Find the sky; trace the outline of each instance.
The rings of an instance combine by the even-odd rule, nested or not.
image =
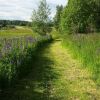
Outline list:
[[[8,19],[13,20],[21,20],[30,21],[33,9],[37,8],[38,4],[40,0],[0,0],[0,19],[6,19],[10,20]],[[67,4],[67,0],[47,0],[47,1],[50,6],[51,10],[52,14],[51,12],[51,17],[53,17],[54,16],[56,11],[56,7],[57,5],[61,5],[65,6]]]

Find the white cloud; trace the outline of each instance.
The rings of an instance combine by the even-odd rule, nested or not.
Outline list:
[[[33,8],[36,8],[38,4],[38,2],[41,0],[0,0],[0,19],[8,19],[23,20],[30,20],[30,19],[32,12]],[[55,12],[55,9],[56,5],[66,5],[67,1],[68,0],[47,0],[47,1],[50,5],[51,9],[52,7],[52,12],[51,16],[54,16]]]

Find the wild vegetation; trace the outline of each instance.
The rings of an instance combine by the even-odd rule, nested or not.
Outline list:
[[[100,66],[99,68],[100,64],[100,35],[96,33],[94,34],[90,34],[86,35],[82,34],[84,35],[78,34],[74,35],[66,36],[63,37],[63,43],[66,47],[70,49],[70,51],[75,59],[78,59],[82,64],[83,68],[88,68],[93,75],[92,78],[96,81],[99,86],[100,84]]]
[[[33,10],[32,21],[33,31],[34,31],[40,34],[41,35],[46,35],[46,34],[51,32],[51,29],[52,23],[49,16],[50,16],[51,12],[50,11],[49,5],[47,4],[46,0],[42,0],[41,2],[40,0],[39,6],[37,10]]]
[[[56,14],[54,18],[54,26],[56,30],[60,31],[60,28],[61,16],[63,10],[63,6],[61,5],[60,7],[59,4],[56,8]]]
[[[92,77],[96,82],[99,86],[100,84],[100,68],[99,70],[100,62],[100,53],[99,49],[100,45],[100,33],[99,35],[100,29],[100,10],[99,12],[100,5],[100,1],[96,0],[86,1],[88,0],[76,0],[78,1],[73,0],[69,0],[67,5],[63,8],[63,11],[59,14],[59,10],[57,10],[57,13],[55,17],[56,19],[58,14],[60,16],[58,21],[59,25],[54,24],[58,27],[59,31],[60,29],[59,33],[61,33],[60,37],[62,37],[63,41],[63,45],[64,43],[65,47],[69,48],[70,52],[72,52],[73,56],[79,60],[83,65],[84,67],[89,69],[93,76]]]
[[[35,57],[33,57],[38,47],[42,45],[45,42],[49,42],[47,41],[51,40],[51,36],[49,34],[45,34],[47,33],[47,29],[45,33],[44,30],[43,32],[44,28],[42,30],[41,26],[42,24],[39,27],[38,24],[35,24],[38,30],[40,30],[40,34],[39,31],[32,31],[32,27],[34,28],[34,26],[30,27],[26,25],[30,24],[30,22],[22,21],[12,21],[2,20],[1,22],[0,20],[1,25],[0,36],[1,36],[0,43],[0,91],[2,91],[10,87],[16,83],[18,79],[22,78],[24,76],[32,69],[31,65],[34,58]],[[50,13],[49,9],[47,8],[44,7],[48,5],[47,4],[45,0],[44,0],[40,2],[40,7],[42,7],[42,10],[39,7],[39,11],[41,10],[41,13],[43,13],[43,15],[39,15],[37,16],[44,19],[42,23],[48,22],[48,13]],[[45,12],[44,10],[46,10],[48,9],[49,12]],[[44,31],[44,36],[40,36],[43,34]],[[38,23],[40,24],[41,22],[39,21]],[[44,17],[46,18],[43,18]],[[35,20],[36,22],[36,19]],[[42,19],[41,20],[42,22]]]
[[[61,4],[56,7],[56,13],[52,21],[50,18],[51,11],[49,6],[46,0],[41,0],[39,4],[37,9],[33,11],[31,19],[32,19],[32,22],[16,21],[10,21],[6,22],[4,21],[0,21],[1,25],[0,30],[0,84],[0,99],[5,100],[63,100],[100,100],[100,33],[100,10],[99,12],[100,4],[100,0],[89,0],[91,1],[83,0],[69,0],[67,5],[64,8]],[[50,41],[53,44],[49,44]]]
[[[10,86],[15,83],[17,79],[22,77],[22,76],[26,75],[28,71],[32,69],[30,67],[31,61],[34,59],[32,58],[35,52],[36,48],[38,48],[39,45],[45,41],[48,41],[50,38],[50,36],[48,35],[43,37],[39,36],[37,37],[29,36],[17,37],[9,38],[5,38],[0,40],[0,52],[1,50],[0,55],[0,89],[4,89]]]
[[[99,25],[100,19],[99,15],[100,17],[100,10],[99,12],[100,6],[100,1],[96,0],[86,1],[88,0],[76,0],[78,1],[73,0],[69,0],[68,5],[65,7],[61,17],[61,20],[62,18],[60,26],[63,32],[72,33],[86,33],[95,32],[99,31],[100,26]]]
[[[23,36],[21,37],[26,36],[35,36],[33,37],[38,36],[38,34],[32,31],[31,27],[26,27],[28,26],[22,27],[24,26],[16,26],[13,28],[1,29],[0,32],[0,38],[8,38],[19,37]]]
[[[13,28],[16,26],[31,26],[31,22],[26,21],[14,20],[0,20],[0,29],[4,29]]]

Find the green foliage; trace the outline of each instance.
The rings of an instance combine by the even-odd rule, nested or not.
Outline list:
[[[0,60],[0,90],[2,90],[7,89],[7,88],[12,86],[15,85],[16,81],[17,83],[17,80],[22,78],[26,76],[30,71],[31,69],[32,71],[32,63],[34,59],[35,53],[39,47],[43,45],[43,43],[48,42],[52,39],[50,35],[49,35],[42,37],[43,36],[38,37],[36,43],[35,41],[32,45],[28,45],[28,47],[25,47],[25,49],[23,51],[15,46],[16,47],[12,49],[12,51],[6,54],[4,55],[6,56],[1,57]]]
[[[57,30],[60,30],[60,26],[61,16],[63,10],[63,6],[61,5],[60,7],[59,4],[56,8],[56,14],[54,18],[54,25]]]
[[[3,29],[10,28],[14,28],[16,26],[31,26],[31,22],[26,21],[14,20],[0,20],[0,28]]]
[[[61,28],[63,32],[78,33],[83,33],[94,32],[98,30],[99,26],[98,22],[100,21],[100,14],[99,10],[100,6],[100,1],[96,0],[89,0],[91,1],[83,0],[69,0],[68,4],[64,9],[61,20]]]
[[[46,0],[41,0],[37,10],[35,10],[33,11],[32,20],[33,31],[34,31],[40,34],[41,35],[45,35],[45,34],[50,32],[51,30],[50,24],[51,22],[49,17],[50,13],[50,9],[48,4],[47,4]]]
[[[34,33],[30,27],[29,27],[15,26],[15,28],[1,29],[0,32],[0,39],[5,38],[19,37],[24,36],[34,36],[34,37],[38,35],[37,33],[36,35],[35,31]]]
[[[95,33],[96,34],[81,35],[83,34],[72,35],[64,36],[64,39],[63,44],[68,48],[69,48],[75,58],[76,58],[82,63],[84,67],[89,69],[93,74],[93,78],[97,81],[99,82],[97,82],[100,86],[100,66],[99,68],[100,64],[100,35]]]

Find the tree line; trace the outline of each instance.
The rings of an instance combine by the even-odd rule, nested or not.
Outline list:
[[[100,31],[100,0],[89,0],[91,1],[85,0],[69,0],[67,5],[63,8],[61,7],[63,6],[57,6],[57,12],[54,18],[55,26],[55,27],[58,31],[58,28],[61,32],[66,33],[87,33],[96,32]]]
[[[56,29],[57,30],[61,32],[62,33],[88,33],[99,32],[100,30],[100,0],[89,0],[91,1],[85,0],[69,0],[67,5],[64,8],[62,5],[58,5],[56,8],[56,15],[54,16],[52,26],[51,24],[52,20],[51,22],[49,15],[51,14],[49,6],[46,1],[47,0],[41,0],[40,2],[37,10],[33,10],[32,23],[33,27],[33,31],[38,32],[38,33],[43,35],[44,34],[51,32],[51,28],[53,25]]]
[[[13,28],[18,25],[19,26],[31,26],[31,22],[26,21],[14,20],[0,20],[0,28],[7,27]]]
[[[41,0],[39,3],[38,8],[33,10],[32,18],[32,22],[22,21],[17,20],[13,21],[5,20],[0,20],[0,27],[4,27],[8,25],[15,25],[28,26],[26,25],[32,26],[33,31],[34,31],[42,35],[44,35],[51,32],[53,26],[59,31],[63,33],[89,33],[96,32],[100,31],[100,0],[89,0],[91,1],[85,0],[69,0],[67,5],[64,7],[61,5],[56,7],[56,14],[53,19],[53,22],[50,17],[51,11],[49,5],[48,5],[46,0]]]

